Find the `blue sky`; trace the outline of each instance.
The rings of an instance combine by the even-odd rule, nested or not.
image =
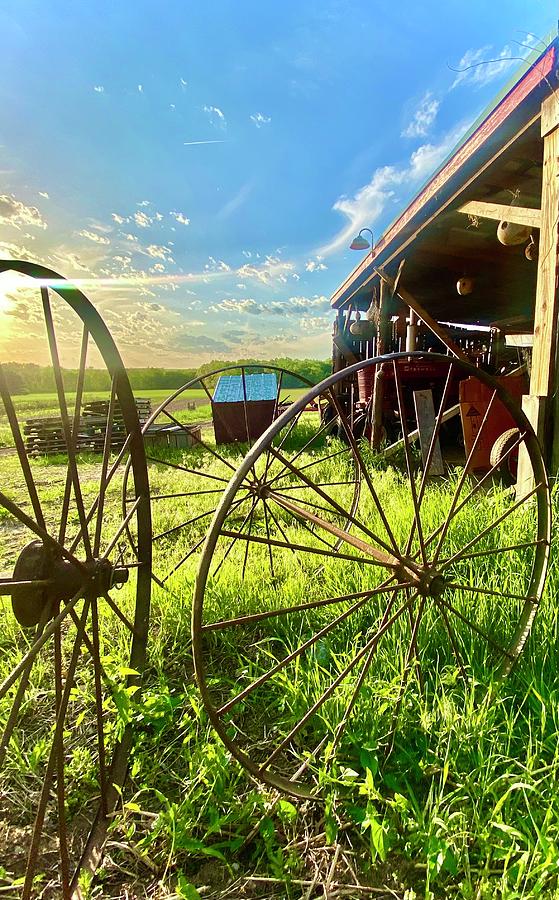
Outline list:
[[[244,0],[197,3],[176,0],[73,3],[56,0],[4,0],[0,13],[3,40],[0,58],[0,253],[35,259],[71,278],[88,280],[84,288],[103,314],[128,365],[191,366],[215,357],[329,356],[331,323],[328,298],[361,257],[346,248],[356,230],[368,225],[378,237],[511,75],[530,45],[537,46],[555,24],[555,4],[539,2],[389,2],[285,0],[280,4]],[[32,298],[11,280],[0,295],[0,357],[34,361]],[[74,336],[66,336],[65,362],[72,362]]]

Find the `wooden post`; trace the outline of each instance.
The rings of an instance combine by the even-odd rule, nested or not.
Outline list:
[[[543,140],[543,158],[540,236],[534,320],[534,334],[530,390],[530,394],[523,399],[523,408],[537,434],[542,436],[545,462],[553,467],[551,474],[555,476],[559,453],[555,447],[559,438],[559,422],[550,422],[552,411],[549,397],[557,385],[557,374],[556,343],[558,310],[557,283],[558,222],[559,214],[559,97],[554,93],[543,101],[541,109],[541,133]],[[533,483],[533,475],[525,447],[520,447],[517,482],[517,496],[523,496]]]
[[[382,424],[382,419],[384,388],[382,365],[377,365],[373,382],[372,415],[371,446],[378,451],[383,437]],[[380,285],[379,308],[379,316],[377,328],[376,353],[377,356],[384,354],[386,350],[386,332],[388,297],[388,289],[386,283],[381,280]]]
[[[432,389],[414,391],[413,394],[422,458],[425,466],[435,428],[435,415]],[[432,455],[429,472],[430,476],[439,476],[444,474],[444,468],[438,435],[437,437]]]
[[[409,311],[409,316],[406,334],[406,352],[413,352],[416,350],[418,325],[418,317],[414,310],[410,308]]]

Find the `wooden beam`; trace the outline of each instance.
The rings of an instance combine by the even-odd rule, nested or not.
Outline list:
[[[448,336],[444,328],[442,328],[407,290],[399,285],[396,292],[403,302],[407,304],[439,339],[455,357],[469,363],[469,359],[459,346],[454,343]],[[381,269],[377,269],[376,271],[381,279],[394,291],[394,280]]]
[[[554,362],[555,333],[557,316],[556,268],[557,264],[559,193],[559,126],[544,136],[544,149],[542,179],[542,220],[540,234],[534,325],[534,340],[530,387],[530,395],[548,396],[551,384],[551,379]],[[553,94],[542,103],[542,121],[549,108],[554,111],[557,100]]]
[[[476,217],[492,219],[499,222],[504,221],[539,229],[541,222],[541,210],[482,201],[469,201],[458,208],[458,212]]]
[[[401,438],[387,447],[382,451],[385,458],[389,458],[395,454],[399,450],[404,448],[404,439]],[[440,419],[442,423],[446,422],[460,413],[460,405],[456,404],[445,411]],[[408,434],[408,439],[409,443],[417,441],[420,437],[420,433],[419,429],[415,429]]]

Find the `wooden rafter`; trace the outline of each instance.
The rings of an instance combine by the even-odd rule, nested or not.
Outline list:
[[[458,212],[472,216],[500,221],[505,221],[516,224],[523,225],[533,228],[540,228],[541,220],[541,210],[482,201],[470,201],[459,207]]]

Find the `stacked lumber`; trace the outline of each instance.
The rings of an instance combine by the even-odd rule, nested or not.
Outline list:
[[[67,452],[61,417],[41,417],[26,420],[23,430],[24,434],[26,451],[29,456],[43,455]],[[78,434],[76,438],[76,451],[102,452],[105,444],[109,406],[109,400],[90,401],[83,405]],[[117,400],[114,407],[111,434],[111,446],[116,449],[121,448],[127,436],[120,405]],[[143,427],[151,412],[151,403],[149,399],[135,399],[140,423]]]

